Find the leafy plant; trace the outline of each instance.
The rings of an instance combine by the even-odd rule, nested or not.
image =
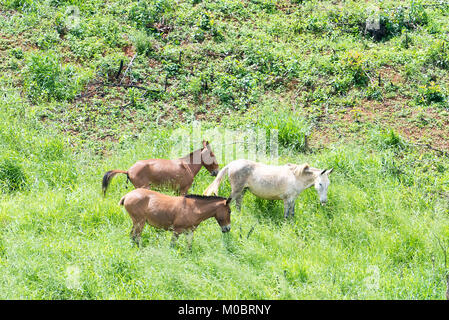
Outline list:
[[[366,69],[367,69],[367,63],[362,57],[361,52],[353,51],[349,51],[346,56],[344,62],[345,69],[346,73],[352,77],[352,81],[355,85],[359,85],[363,86],[367,85],[369,80]]]
[[[20,48],[13,48],[12,50],[11,48],[10,55],[14,57],[15,57],[15,58],[20,60],[24,58],[24,53],[22,49]]]
[[[430,81],[430,82],[423,86],[419,86],[418,89],[418,94],[416,98],[417,102],[420,104],[429,105],[432,103],[440,103],[445,101],[446,99],[446,94],[443,88],[438,84],[434,81]]]
[[[25,68],[23,72],[24,86],[29,97],[32,101],[36,102],[40,100],[50,100],[54,99],[59,101],[70,100],[74,98],[77,92],[81,89],[85,82],[85,79],[79,75],[75,67],[68,65],[63,67],[57,55],[51,53],[43,54],[33,53],[28,58]]]

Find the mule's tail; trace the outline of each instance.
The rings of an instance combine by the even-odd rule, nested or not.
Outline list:
[[[221,182],[225,175],[228,171],[228,166],[225,166],[224,168],[220,170],[212,184],[207,187],[207,188],[203,193],[203,195],[205,195],[209,196],[213,194],[218,195],[218,189]]]
[[[127,179],[129,179],[127,171],[119,170],[113,170],[106,172],[105,175],[104,174],[102,184],[102,190],[105,197],[106,193],[106,192],[111,179],[117,174],[120,173],[126,174],[127,175]]]

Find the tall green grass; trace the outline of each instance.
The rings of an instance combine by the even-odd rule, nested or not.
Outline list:
[[[414,184],[405,185],[395,176],[384,173],[384,160],[395,156],[381,144],[364,146],[338,144],[327,150],[314,154],[289,153],[280,162],[309,163],[317,167],[333,167],[328,206],[321,207],[314,189],[306,190],[296,201],[296,218],[286,221],[282,218],[282,202],[260,200],[249,193],[244,196],[242,212],[232,212],[232,232],[223,235],[213,219],[202,223],[195,233],[192,252],[188,250],[186,241],[182,236],[176,249],[169,246],[170,234],[148,227],[144,230],[142,248],[133,247],[129,239],[131,222],[127,214],[118,204],[120,197],[132,189],[121,176],[113,180],[107,198],[102,198],[100,185],[102,174],[109,169],[119,168],[126,169],[137,159],[164,156],[170,149],[166,137],[170,132],[147,131],[135,142],[118,149],[112,157],[104,159],[89,159],[86,154],[70,154],[63,163],[78,163],[76,181],[55,180],[55,185],[32,185],[32,189],[3,195],[0,202],[0,297],[9,299],[202,299],[439,299],[444,297],[446,267],[443,252],[438,241],[449,242],[447,204],[439,198],[430,196],[416,182],[425,176],[413,178]],[[214,178],[203,169],[195,180],[191,193],[201,193]],[[220,188],[220,195],[228,196],[231,188],[226,180]],[[62,164],[48,162],[49,167]],[[449,178],[445,166],[444,177]],[[47,150],[45,144],[38,149]]]

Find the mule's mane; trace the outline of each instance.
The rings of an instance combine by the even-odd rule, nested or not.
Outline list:
[[[310,168],[309,164],[307,163],[304,164],[299,166],[298,167],[298,173],[302,175],[303,174],[307,172]]]
[[[207,200],[226,200],[228,199],[223,197],[217,196],[211,196],[199,195],[193,194],[189,194],[184,196],[186,198],[200,199]]]
[[[296,176],[299,176],[307,174],[311,174],[313,170],[317,170],[315,168],[309,167],[311,166],[307,163],[305,163],[301,165],[298,165],[289,163],[287,164]]]
[[[197,152],[201,152],[204,148],[204,147],[193,151],[187,155],[179,159],[190,159],[193,155],[193,154]]]

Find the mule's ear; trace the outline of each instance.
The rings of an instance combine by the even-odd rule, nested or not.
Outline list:
[[[203,147],[205,147],[206,148],[208,144],[209,146],[209,141],[203,140],[202,144],[203,142]]]
[[[331,172],[332,174],[333,168],[332,168],[328,170],[327,171],[328,176]]]
[[[301,173],[305,173],[306,174],[311,172],[310,169],[310,167],[308,163],[306,163],[302,166],[301,167]]]
[[[230,205],[229,204],[232,200],[232,199],[230,196],[228,199],[227,197],[226,204],[226,205]]]
[[[327,170],[328,169],[324,169],[320,174],[321,175],[323,175]]]

